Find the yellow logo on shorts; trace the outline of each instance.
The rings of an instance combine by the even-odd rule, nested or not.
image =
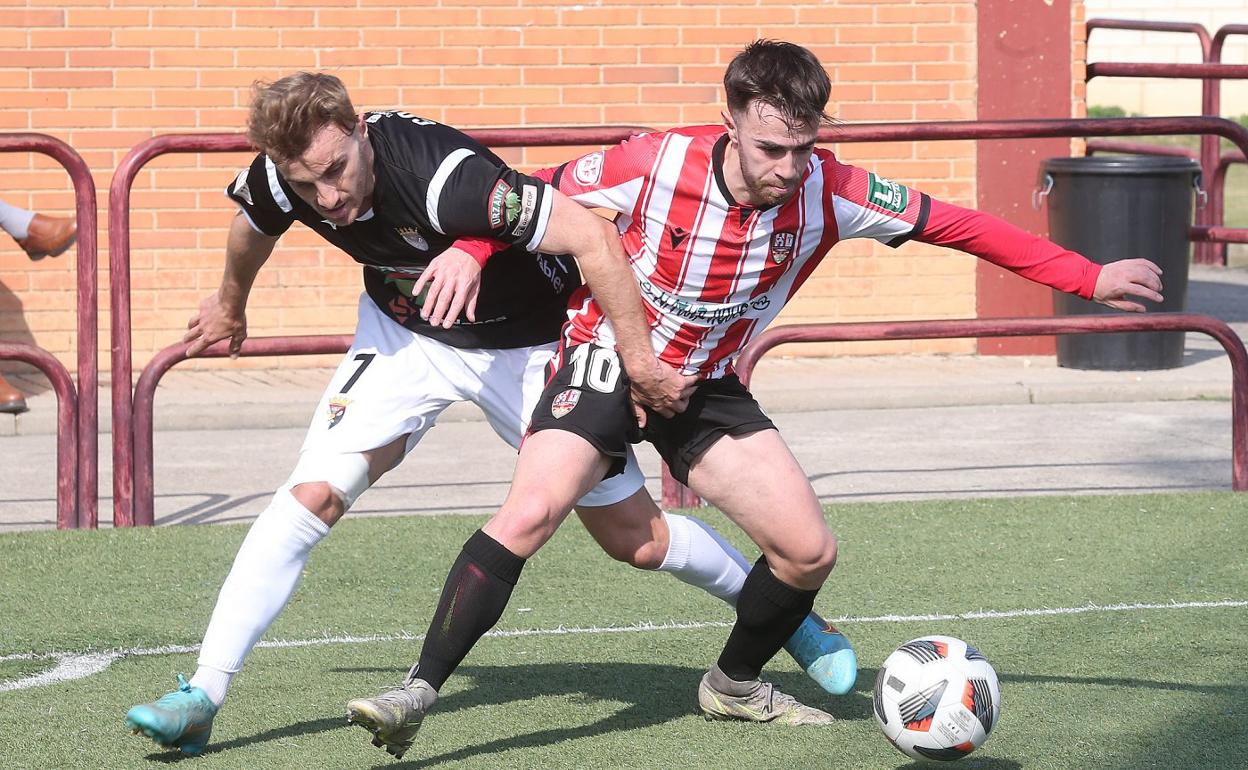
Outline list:
[[[340,422],[344,415],[347,407],[353,400],[340,395],[329,400],[328,411],[329,428],[333,428]]]
[[[551,411],[552,415],[557,419],[561,418],[572,411],[578,403],[581,393],[579,390],[571,389],[567,389],[555,397],[552,402]]]

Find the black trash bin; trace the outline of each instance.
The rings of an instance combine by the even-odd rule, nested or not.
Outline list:
[[[1098,156],[1047,159],[1043,166],[1043,188],[1047,190],[1050,239],[1103,265],[1126,258],[1147,258],[1162,267],[1164,303],[1141,301],[1151,312],[1184,310],[1187,290],[1190,246],[1187,233],[1193,214],[1193,194],[1200,169],[1196,161],[1187,158],[1156,156]],[[1136,332],[1128,333],[1061,335],[1057,336],[1057,364],[1075,369],[1142,370],[1175,368],[1181,365],[1184,343],[1184,332]],[[1059,315],[1088,315],[1120,312],[1063,292],[1055,292],[1055,312]]]

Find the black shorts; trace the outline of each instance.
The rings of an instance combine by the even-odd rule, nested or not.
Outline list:
[[[644,439],[654,445],[676,479],[687,485],[690,465],[721,436],[745,434],[776,427],[735,375],[699,382],[686,411],[669,419],[649,412],[645,431],[638,431],[629,393],[630,385],[614,350],[587,343],[560,352],[551,365],[555,370],[533,413],[529,433],[552,429],[569,431],[583,437],[602,453],[615,459],[606,475],[611,478],[624,470],[627,445]]]

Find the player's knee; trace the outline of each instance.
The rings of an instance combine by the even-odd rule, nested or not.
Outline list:
[[[647,533],[643,536],[639,532],[637,537],[628,537],[629,533],[621,533],[618,537],[598,541],[605,553],[614,559],[639,569],[654,570],[661,566],[667,554],[667,545],[658,542]]]
[[[634,517],[629,516],[629,510],[618,505],[603,510],[593,509],[587,514],[586,509],[578,506],[578,512],[586,529],[606,554],[613,559],[643,570],[657,570],[666,558],[670,539],[656,532],[650,516]]]
[[[553,536],[563,516],[545,500],[536,496],[525,496],[518,499],[508,499],[503,506],[485,526],[484,531],[501,544],[517,555],[526,558],[535,552]]]
[[[331,525],[349,510],[357,498],[370,485],[369,460],[364,453],[341,453],[312,449],[302,452],[295,468],[287,482],[294,497],[316,516]]]
[[[772,567],[781,578],[795,585],[809,587],[821,585],[835,566],[837,555],[837,538],[826,528],[820,536],[813,536],[805,539],[798,545],[775,557],[769,556],[768,560]]]
[[[345,502],[335,489],[327,482],[319,481],[298,483],[291,488],[291,495],[304,507],[328,525],[332,525],[345,514],[346,508]]]

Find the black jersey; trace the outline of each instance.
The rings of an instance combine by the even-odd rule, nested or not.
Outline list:
[[[371,207],[348,226],[336,226],[323,219],[313,207],[301,200],[268,157],[261,153],[225,190],[259,232],[279,237],[297,219],[364,265],[365,291],[385,314],[413,331],[460,348],[513,348],[554,341],[566,317],[567,298],[582,282],[573,259],[535,253],[547,228],[554,192],[544,181],[515,171],[482,145],[453,128],[401,112],[366,113],[368,135],[374,154],[375,187]],[[461,316],[450,330],[432,326],[418,315],[423,297],[412,297],[412,285],[431,260],[462,236],[487,236],[513,245],[492,257],[483,270],[475,323]]]

